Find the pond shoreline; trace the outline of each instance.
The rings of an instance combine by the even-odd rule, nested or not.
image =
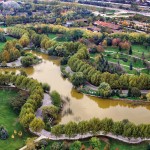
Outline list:
[[[118,98],[108,97],[113,100],[118,100],[122,101],[131,102],[137,104],[137,103],[141,104],[142,103],[146,104],[150,104],[150,101],[145,101],[147,100],[143,101],[145,100],[136,100],[125,98]],[[65,67],[64,71],[61,70],[61,72],[62,76],[68,79],[69,79],[68,74],[71,75],[73,75],[74,72],[71,70],[69,66]],[[107,98],[103,98],[103,97],[92,94],[86,93],[81,90],[84,88],[79,89],[78,87],[77,89],[75,88],[77,91],[88,96],[97,97],[98,98],[102,98],[107,100]],[[89,87],[92,86],[95,88],[98,88],[96,87],[95,86],[88,83],[89,84],[86,84],[90,90],[91,89],[93,89]],[[86,89],[83,90],[88,91]],[[69,67],[68,68],[68,69],[65,68]],[[145,89],[144,92],[146,91]]]

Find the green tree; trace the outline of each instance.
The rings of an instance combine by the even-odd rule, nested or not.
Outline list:
[[[99,139],[95,137],[92,137],[90,140],[90,145],[91,145],[93,149],[98,148],[99,149],[101,145],[101,143]]]
[[[59,108],[60,108],[61,104],[61,98],[60,94],[56,91],[52,91],[50,95],[51,95],[52,100],[53,104],[54,105]]]
[[[76,72],[78,73],[74,73],[71,78],[71,81],[75,87],[77,87],[84,84],[85,80],[84,76],[82,72]]]
[[[78,131],[80,134],[84,134],[88,132],[89,126],[88,122],[86,121],[82,121],[78,123]]]
[[[24,67],[28,67],[32,65],[33,65],[33,57],[29,56],[26,56],[22,58],[21,61],[21,62]]]
[[[45,93],[46,92],[50,91],[50,86],[46,83],[44,83],[43,82],[42,87]]]
[[[29,126],[33,132],[40,132],[43,128],[44,130],[45,125],[41,118],[34,118],[30,124],[30,126]]]
[[[124,127],[122,122],[114,122],[113,129],[113,131],[112,132],[116,135],[122,135],[124,130]]]
[[[81,146],[82,145],[80,141],[76,141],[74,142],[70,145],[70,149],[68,150],[80,150]]]
[[[134,97],[140,97],[141,96],[141,92],[138,88],[134,87],[132,87],[131,90],[131,95],[129,96]]]
[[[130,55],[132,55],[133,51],[132,53],[132,47],[130,45],[129,54]]]
[[[20,115],[20,123],[24,126],[22,127],[28,128],[30,123],[31,123],[31,122],[35,117],[35,116],[32,112],[26,113],[24,113],[22,112],[22,115]],[[23,109],[21,110],[22,111],[23,111]]]
[[[146,94],[146,97],[149,102],[150,100],[150,92]]]
[[[50,148],[52,150],[60,150],[61,148],[61,143],[57,142],[56,142],[52,143],[52,144]]]
[[[77,129],[77,124],[74,122],[70,122],[66,124],[64,128],[64,131],[67,136],[72,137],[78,132]]]
[[[53,119],[57,119],[58,117],[58,108],[55,106],[45,106],[43,107],[42,108],[42,115],[44,119],[46,119],[52,117]]]
[[[64,134],[64,125],[58,124],[59,125],[55,125],[53,128],[52,126],[51,133],[58,137],[63,134]]]
[[[111,94],[111,88],[109,84],[105,82],[102,82],[99,87],[98,89],[98,93],[99,91],[100,96],[105,97],[109,97]]]

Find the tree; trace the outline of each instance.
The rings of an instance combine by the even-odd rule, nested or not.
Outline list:
[[[58,108],[55,106],[45,106],[43,107],[42,108],[42,115],[44,119],[47,119],[51,117],[54,119],[57,119],[58,117]]]
[[[89,125],[87,121],[82,121],[78,123],[78,131],[80,134],[84,134],[88,132]]]
[[[28,138],[26,141],[27,148],[25,149],[28,150],[32,150],[36,149],[36,145],[34,141],[36,139],[32,138]]]
[[[45,93],[46,92],[50,91],[50,86],[46,83],[44,83],[43,82],[42,87]]]
[[[134,97],[140,97],[141,95],[141,91],[136,87],[132,87],[131,90],[131,95],[129,96]]]
[[[7,65],[6,61],[2,61],[1,65],[2,67],[6,67]]]
[[[102,46],[105,46],[103,47],[107,46],[107,40],[105,40],[102,42]]]
[[[115,135],[122,135],[123,134],[123,130],[124,126],[123,127],[123,122],[114,122],[113,129],[112,133],[113,132]]]
[[[99,139],[95,137],[92,137],[90,140],[90,145],[91,145],[93,149],[98,148],[99,149],[101,145],[101,144]]]
[[[0,126],[0,139],[2,140],[6,140],[8,137],[8,133],[6,129],[2,126]]]
[[[102,128],[100,120],[97,118],[93,118],[89,120],[88,125],[88,127],[87,125],[89,132],[90,130],[93,134],[97,134],[97,132],[99,132]]]
[[[53,150],[60,150],[61,148],[61,144],[59,142],[55,142],[51,145],[50,149]]]
[[[107,143],[104,148],[104,150],[110,150],[110,145],[111,144]]]
[[[54,105],[59,108],[60,108],[61,104],[61,98],[60,94],[56,91],[52,91],[50,95],[51,95],[52,100],[53,104]]]
[[[102,130],[106,132],[106,133],[111,132],[112,132],[113,128],[113,120],[111,119],[106,118],[101,121],[102,125]]]
[[[130,70],[133,70],[133,66],[131,62],[130,65]]]
[[[71,81],[75,87],[79,87],[79,86],[84,84],[85,83],[85,79],[83,73],[81,72],[76,72],[78,73],[74,73],[71,78]]]
[[[28,67],[32,65],[33,65],[33,57],[29,56],[26,56],[22,58],[21,61],[21,62],[24,67]]]
[[[76,123],[71,121],[72,122],[67,123],[64,128],[64,132],[67,136],[72,137],[77,133],[77,124]]]
[[[81,146],[81,142],[80,141],[76,141],[74,142],[70,145],[70,149],[68,150],[80,150]]]
[[[6,50],[4,50],[2,54],[2,57],[3,61],[7,61],[6,62],[10,61],[10,55],[8,51]]]
[[[102,82],[99,87],[98,90],[98,91],[100,95],[101,96],[105,98],[110,96],[111,94],[111,88],[109,84],[105,82]]]
[[[34,118],[32,122],[31,122],[29,127],[30,127],[33,132],[40,132],[45,126],[45,125],[41,118]]]
[[[22,116],[20,112],[20,123],[24,126],[22,127],[28,128],[30,123],[31,123],[31,121],[35,118],[35,114],[34,116],[33,112],[30,111],[29,113],[23,113],[23,111],[26,111],[22,109],[21,112],[22,112]]]
[[[130,45],[129,54],[130,55],[132,55],[132,47]]]
[[[52,127],[51,132],[53,134],[56,136],[58,136],[58,137],[62,134],[64,134],[64,126],[60,124],[57,124],[59,125],[54,125],[56,126]]]
[[[19,111],[20,113],[21,108],[25,103],[27,99],[28,95],[26,92],[22,92],[20,91],[18,96],[14,98],[12,98],[10,102],[10,106],[12,107],[14,111],[18,113]]]
[[[27,76],[27,74],[22,68],[20,71],[20,75],[25,76]]]
[[[146,94],[146,97],[149,102],[150,100],[150,92]]]

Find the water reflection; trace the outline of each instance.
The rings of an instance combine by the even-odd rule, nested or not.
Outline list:
[[[71,95],[73,98],[75,98],[75,99],[79,99],[79,100],[83,98],[84,95],[82,93],[79,93],[77,92],[77,90],[73,88],[71,89]],[[77,94],[78,93],[78,94]]]

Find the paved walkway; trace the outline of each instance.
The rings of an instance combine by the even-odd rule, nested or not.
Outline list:
[[[21,57],[16,60],[12,62],[8,63],[7,62],[7,67],[18,67],[22,66],[21,62],[21,58],[23,57]]]
[[[35,143],[43,139],[47,139],[46,138],[45,136],[40,136],[35,140],[34,141]],[[25,146],[19,149],[20,150],[25,150],[27,148],[26,144]]]
[[[44,92],[44,97],[42,102],[42,106],[41,107],[37,109],[36,114],[37,119],[38,118],[42,118],[42,107],[47,106],[48,106],[52,105],[52,101],[50,95],[45,93]]]
[[[111,138],[127,143],[132,144],[136,144],[146,141],[150,141],[150,138],[143,138],[143,139],[139,137],[140,138],[131,138],[120,136],[115,135],[111,133],[104,134],[104,132],[100,131],[100,132],[96,134],[88,133],[81,135],[82,134],[78,134],[73,137],[69,137],[65,135],[64,134],[58,137],[51,134],[52,133],[45,130],[43,130],[39,133],[34,132],[35,134],[39,136],[39,138],[34,141],[37,142],[41,140],[42,139],[46,139],[58,141],[63,140],[79,140],[89,138],[95,136],[105,136]],[[22,150],[24,149],[19,149]]]
[[[137,68],[133,67],[133,69],[140,71],[144,69],[147,69],[145,68]],[[120,66],[129,67],[127,68],[131,67],[129,65],[121,64],[120,65]],[[119,64],[116,62],[108,61],[109,63],[114,64]]]
[[[93,85],[88,82],[87,81],[85,86],[90,89],[97,91],[98,89],[98,87]],[[142,95],[143,94],[146,94],[150,91],[148,90],[141,90]],[[122,90],[123,95],[124,94],[127,94],[128,92],[128,90]]]

